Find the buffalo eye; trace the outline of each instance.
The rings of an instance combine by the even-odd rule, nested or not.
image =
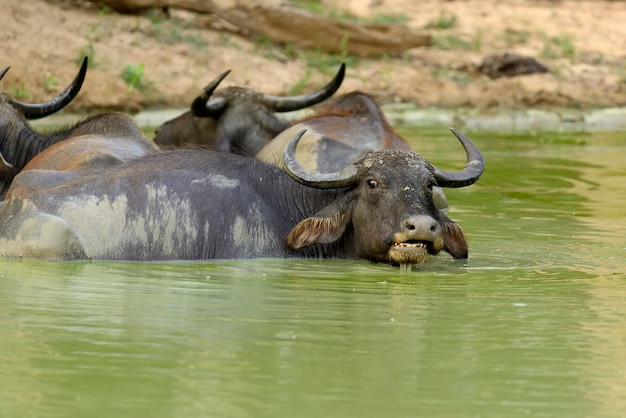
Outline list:
[[[430,180],[427,185],[428,189],[431,190],[436,186],[437,186],[437,184],[435,180]]]
[[[376,188],[378,185],[378,183],[376,181],[372,179],[368,179],[367,181],[367,185],[372,189]]]

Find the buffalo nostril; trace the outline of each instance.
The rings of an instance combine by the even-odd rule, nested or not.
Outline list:
[[[413,234],[422,233],[433,234],[437,234],[440,227],[438,222],[433,218],[429,216],[423,215],[415,215],[407,218],[401,223],[401,227],[406,233]]]

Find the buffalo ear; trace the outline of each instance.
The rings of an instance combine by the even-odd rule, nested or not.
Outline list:
[[[461,227],[457,223],[447,218],[442,224],[443,228],[444,246],[444,250],[451,254],[454,259],[468,259],[468,245]]]
[[[315,244],[321,244],[334,242],[342,236],[349,221],[351,211],[347,202],[342,199],[338,199],[322,210],[313,216],[305,219],[298,223],[288,234],[286,240],[286,245],[291,249],[297,250],[301,248]]]

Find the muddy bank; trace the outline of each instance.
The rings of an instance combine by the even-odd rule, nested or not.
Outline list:
[[[137,15],[122,14],[99,8],[94,2],[63,0],[4,0],[0,22],[3,29],[0,50],[3,66],[12,65],[0,86],[4,92],[25,101],[44,101],[62,90],[75,74],[82,56],[90,55],[91,65],[82,90],[67,111],[86,113],[102,110],[117,110],[131,113],[164,108],[185,108],[208,82],[228,68],[233,70],[222,85],[239,85],[278,95],[301,93],[321,85],[333,75],[342,60],[348,64],[347,75],[340,92],[360,89],[376,94],[386,103],[412,106],[420,111],[405,117],[415,122],[436,107],[447,119],[466,120],[475,113],[500,115],[495,120],[514,118],[515,124],[528,119],[529,109],[538,109],[552,115],[548,119],[569,124],[570,117],[552,109],[571,109],[585,113],[590,109],[626,107],[626,4],[622,1],[580,0],[502,0],[416,1],[409,0],[353,1],[343,3],[340,10],[334,1],[320,1],[321,13],[365,19],[396,19],[399,25],[432,36],[432,45],[372,59],[341,54],[327,55],[298,45],[274,43],[267,39],[249,38],[217,24],[212,16],[171,9],[168,16],[148,13]],[[475,70],[488,56],[509,52],[537,58],[550,72],[514,77],[492,78]],[[597,116],[584,117],[587,125],[594,123]]]

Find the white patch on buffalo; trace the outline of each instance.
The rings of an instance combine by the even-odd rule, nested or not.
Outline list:
[[[23,199],[19,208],[6,218],[11,222],[5,223],[0,238],[0,255],[8,257],[20,257],[59,260],[85,258],[81,245],[67,223],[61,218],[40,212],[30,200]]]
[[[192,181],[191,184],[203,183],[207,183],[216,187],[220,189],[232,189],[238,187],[240,183],[238,179],[229,178],[223,175],[219,174],[213,174],[203,179],[195,180]]]
[[[105,195],[101,200],[95,196],[83,196],[79,198],[69,199],[63,203],[58,214],[70,224],[82,243],[88,256],[98,258],[124,258],[127,251],[133,252],[136,259],[164,259],[185,258],[191,255],[197,243],[198,232],[196,218],[192,212],[190,203],[185,199],[179,199],[164,186],[156,187],[149,184],[145,186],[145,202],[142,202],[142,210],[129,211],[127,195],[122,195],[111,198]]]
[[[266,225],[267,217],[263,215],[256,204],[253,204],[245,215],[245,219],[240,216],[236,216],[233,226],[233,241],[236,246],[242,249],[242,253],[237,256],[244,257],[256,257],[267,253],[275,244],[275,238],[273,234],[270,234]]]
[[[59,208],[58,215],[69,223],[84,246],[86,254],[90,257],[99,257],[110,253],[110,248],[119,248],[123,244],[126,232],[127,197],[122,195],[110,202],[107,195],[102,200],[92,195],[84,195],[79,197],[71,197],[64,201]]]
[[[145,216],[135,216],[131,217],[136,227],[137,234],[146,233],[146,241],[148,245],[144,247],[148,255],[157,253],[166,258],[189,258],[191,253],[195,253],[198,240],[198,232],[197,215],[193,212],[190,202],[186,199],[177,198],[175,194],[169,192],[167,188],[163,186],[156,188],[151,185],[146,186],[148,199],[146,203],[146,211]]]

